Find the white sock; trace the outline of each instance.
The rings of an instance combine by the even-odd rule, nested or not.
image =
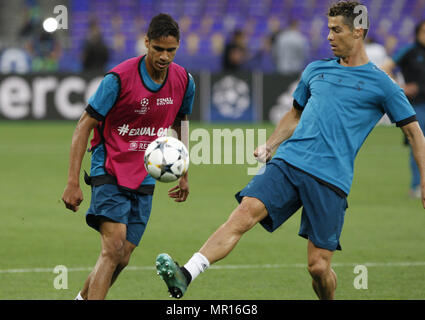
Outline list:
[[[198,252],[197,251],[184,266],[185,269],[191,274],[192,280],[192,281],[202,272],[206,271],[210,264],[208,260],[205,256]]]
[[[80,291],[75,299],[76,300],[84,300],[82,296],[81,295],[81,291]]]

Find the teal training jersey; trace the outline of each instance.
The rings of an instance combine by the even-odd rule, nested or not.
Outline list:
[[[335,58],[313,62],[307,66],[293,95],[295,105],[303,110],[299,123],[291,137],[280,145],[274,157],[284,160],[290,164],[338,188],[348,195],[352,184],[354,160],[361,146],[373,128],[386,112],[390,120],[398,126],[402,126],[416,120],[415,113],[401,88],[384,72],[371,62],[361,66],[353,67],[346,67],[339,64],[339,60]]]

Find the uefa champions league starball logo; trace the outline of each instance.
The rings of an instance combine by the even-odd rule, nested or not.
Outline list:
[[[148,112],[149,108],[149,99],[147,98],[143,98],[142,100],[141,98],[140,104],[141,108],[140,109],[136,109],[135,112],[139,114],[146,114]]]
[[[149,104],[149,100],[148,98],[144,98],[140,101],[142,102],[140,103],[142,107],[147,107]]]
[[[249,108],[251,102],[250,99],[250,90],[248,84],[244,81],[233,76],[226,76],[215,84],[212,89],[212,100],[214,107],[218,109],[219,113],[223,116],[235,119],[241,117],[244,112]]]

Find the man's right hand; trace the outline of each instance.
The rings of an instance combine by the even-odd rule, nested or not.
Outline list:
[[[83,200],[83,194],[79,184],[79,179],[81,168],[81,164],[87,148],[88,140],[92,131],[99,123],[99,121],[92,117],[85,111],[84,111],[73,134],[70,153],[70,159],[68,173],[67,184],[63,194],[62,199],[65,204],[66,208],[75,212],[78,211],[80,205]]]
[[[272,155],[272,151],[270,147],[265,144],[258,146],[257,148],[254,152],[254,156],[259,162],[264,163],[268,162],[271,159]]]
[[[67,185],[65,189],[63,194],[62,199],[67,209],[71,210],[74,212],[78,211],[79,207],[83,200],[83,195],[82,191],[80,187],[76,185]]]

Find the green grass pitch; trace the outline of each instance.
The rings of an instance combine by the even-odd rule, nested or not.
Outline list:
[[[82,183],[85,199],[78,213],[67,211],[60,199],[66,182],[70,141],[76,122],[0,122],[0,217],[0,299],[74,299],[99,254],[100,244],[98,233],[85,224],[85,215],[90,199],[90,188]],[[335,253],[333,261],[338,278],[337,299],[425,299],[425,294],[425,212],[419,200],[408,199],[407,193],[409,184],[408,149],[402,145],[402,132],[395,127],[376,127],[359,153],[355,166],[355,174],[341,239],[343,251]],[[186,203],[177,204],[167,197],[167,190],[175,184],[157,184],[151,218],[141,243],[134,253],[128,269],[124,271],[109,293],[108,299],[169,299],[165,285],[156,275],[154,264],[157,253],[166,252],[182,264],[199,248],[213,231],[224,222],[236,205],[234,196],[249,180],[246,165],[212,165],[203,164],[190,166],[190,195]],[[315,299],[306,265],[307,242],[297,235],[300,218],[299,211],[285,224],[272,234],[257,226],[245,234],[233,252],[194,281],[183,299]],[[67,289],[55,289],[53,267],[63,265],[68,268]],[[367,269],[367,289],[355,289],[354,265],[365,265]],[[191,130],[201,127],[211,130],[215,128],[237,128],[233,125],[205,125],[192,122]],[[244,129],[264,127],[270,135],[273,125],[238,126]],[[84,159],[83,169],[89,170],[89,154]]]

